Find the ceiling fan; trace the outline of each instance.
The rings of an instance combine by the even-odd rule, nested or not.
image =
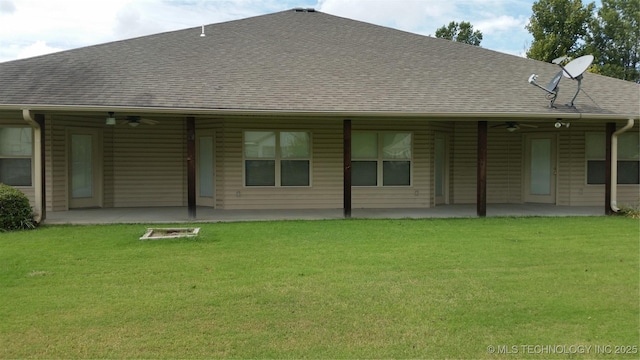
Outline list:
[[[491,128],[504,127],[510,132],[514,132],[522,127],[534,128],[538,128],[538,126],[534,125],[518,123],[518,122],[507,121],[505,122],[497,125],[491,126]]]
[[[109,112],[105,122],[106,125],[114,126],[118,123],[123,124],[127,124],[132,127],[137,127],[141,124],[150,125],[155,125],[159,123],[159,121],[143,118],[139,116],[127,116],[122,120],[118,122],[115,116],[114,112]]]

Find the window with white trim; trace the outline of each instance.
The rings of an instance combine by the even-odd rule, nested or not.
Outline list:
[[[0,182],[12,186],[32,186],[32,168],[33,146],[33,130],[29,127],[5,127],[0,129]]]
[[[311,137],[308,132],[285,131],[281,132],[265,131],[244,131],[244,140],[245,186],[310,186]]]
[[[639,138],[637,133],[624,133],[618,136],[617,184],[640,184],[640,145]],[[586,180],[587,184],[605,184],[605,175],[606,137],[605,133],[585,133],[586,157]]]
[[[412,133],[404,132],[352,132],[352,186],[411,186],[412,151]]]

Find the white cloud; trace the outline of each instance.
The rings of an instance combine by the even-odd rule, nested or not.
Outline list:
[[[420,34],[433,36],[438,28],[447,24],[452,21],[460,22],[465,21],[470,22],[476,30],[480,30],[484,36],[481,46],[498,51],[518,55],[523,55],[522,47],[529,42],[530,36],[524,27],[530,15],[533,0],[449,0],[445,1],[437,0],[319,0],[318,9],[323,12],[354,19],[396,28]]]
[[[17,52],[16,58],[19,59],[43,55],[60,51],[65,49],[52,47],[47,45],[45,41],[37,41],[32,44],[22,48]]]
[[[523,17],[517,18],[511,16],[503,15],[501,16],[493,17],[482,20],[474,24],[474,28],[482,31],[486,35],[505,33],[513,31],[518,31],[523,30],[527,22],[527,19]]]
[[[3,14],[10,14],[15,13],[16,9],[15,5],[12,0],[0,0],[0,16]]]
[[[433,27],[434,22],[439,23],[441,19],[449,17],[456,10],[451,1],[417,0],[404,0],[400,1],[380,0],[320,0],[318,4],[318,10],[324,12],[362,21],[388,26],[408,31],[419,32],[424,29],[436,28],[440,26]]]

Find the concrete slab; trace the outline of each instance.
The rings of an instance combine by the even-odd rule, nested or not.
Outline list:
[[[343,209],[308,209],[286,210],[224,210],[201,207],[197,207],[197,218],[189,221],[187,207],[151,207],[149,208],[117,208],[83,209],[55,212],[47,212],[46,224],[96,224],[129,223],[159,224],[182,223],[288,220],[306,220],[343,219]],[[447,205],[424,209],[352,209],[352,219],[393,219],[410,218],[414,219],[427,218],[471,218],[476,217],[476,207],[473,203],[468,205]],[[536,204],[492,204],[487,206],[487,217],[570,216],[604,216],[604,211],[602,207],[577,207]]]

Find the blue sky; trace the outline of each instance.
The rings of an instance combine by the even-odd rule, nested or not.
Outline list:
[[[299,7],[308,7],[330,14],[432,36],[438,28],[452,21],[467,21],[483,33],[482,47],[523,57],[533,38],[524,28],[531,14],[531,8],[534,0],[90,0],[0,0],[0,62],[145,35],[238,19]]]

